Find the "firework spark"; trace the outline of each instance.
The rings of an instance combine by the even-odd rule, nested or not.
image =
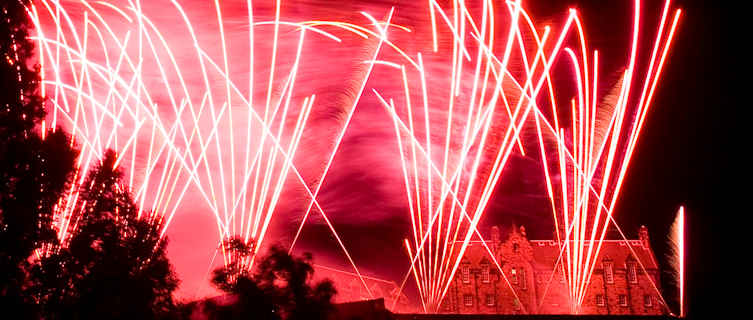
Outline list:
[[[221,240],[239,235],[248,243],[253,242],[254,252],[246,263],[250,267],[265,238],[285,186],[291,179],[300,184],[324,218],[356,272],[360,274],[343,243],[316,199],[317,190],[312,192],[293,162],[316,101],[316,93],[296,85],[307,42],[313,37],[325,38],[335,46],[343,40],[318,26],[326,26],[366,38],[376,35],[385,40],[389,21],[382,23],[365,13],[361,17],[379,31],[334,21],[296,22],[281,20],[281,1],[276,2],[273,20],[255,20],[251,3],[247,2],[248,65],[230,63],[228,48],[237,43],[227,38],[224,31],[230,23],[223,19],[221,3],[214,1],[215,21],[219,44],[201,42],[206,33],[198,33],[187,11],[175,0],[159,14],[164,17],[169,9],[181,23],[161,30],[159,19],[138,1],[65,3],[52,0],[35,2],[28,9],[36,28],[44,86],[43,92],[53,104],[49,121],[51,129],[61,123],[73,132],[82,149],[73,186],[56,208],[56,225],[62,244],[76,226],[79,189],[86,172],[99,160],[106,149],[117,150],[117,164],[129,168],[127,184],[147,218],[161,222],[163,236],[192,185],[213,213]],[[241,90],[234,68],[247,69],[248,91]],[[257,85],[263,73],[267,74],[265,87]],[[245,135],[238,135],[233,128],[243,128]]]
[[[539,25],[520,1],[468,3],[458,0],[445,4],[429,0],[423,14],[429,17],[411,26],[396,25],[400,7],[375,14],[364,12],[328,19],[296,19],[285,16],[281,0],[271,4],[225,4],[217,1],[193,8],[175,0],[155,5],[132,0],[110,2],[39,0],[27,7],[36,31],[43,82],[42,93],[50,101],[51,111],[42,126],[54,129],[60,124],[72,132],[81,149],[72,187],[55,207],[55,224],[62,244],[75,229],[83,205],[78,201],[85,175],[109,148],[117,152],[116,166],[127,168],[127,185],[145,216],[162,224],[162,236],[188,199],[199,197],[212,213],[220,240],[239,236],[255,250],[245,263],[250,269],[288,192],[300,191],[307,205],[290,246],[292,251],[313,211],[319,213],[367,291],[366,282],[321,204],[320,194],[357,107],[364,100],[373,97],[392,122],[399,159],[389,159],[400,172],[411,225],[411,239],[403,240],[411,262],[400,289],[412,275],[425,312],[438,311],[472,238],[484,239],[477,228],[511,155],[526,155],[529,148],[540,155],[560,251],[558,266],[567,278],[573,313],[579,312],[608,227],[615,225],[613,211],[671,45],[681,13],[665,3],[648,63],[640,62],[641,1],[635,0],[630,49],[622,78],[609,95],[599,95],[599,52],[590,47],[580,14],[571,8],[561,26]],[[321,162],[314,170],[299,164],[305,137],[318,129],[310,120],[325,112],[331,87],[344,87],[348,97],[339,102],[339,117]],[[337,57],[324,53],[349,43],[368,52],[356,55],[360,69],[344,81],[333,74],[334,66],[308,66],[309,57],[317,56],[331,65]],[[577,90],[575,97],[561,95],[554,80],[565,77]],[[518,296],[493,251],[484,247],[513,295]],[[554,73],[559,63],[571,67],[567,76]],[[530,147],[522,132],[536,132]],[[220,244],[225,264],[232,260]],[[227,17],[230,11],[247,15]]]
[[[666,1],[638,102],[629,99],[636,74],[641,2],[636,0],[631,51],[625,74],[617,89],[619,93],[614,104],[602,106],[598,92],[598,50],[590,57],[585,32],[577,11],[572,10],[558,35],[552,36],[548,27],[541,33],[519,2],[508,3],[508,37],[500,53],[494,51],[494,14],[490,3],[484,2],[481,18],[476,20],[463,2],[455,1],[447,11],[432,1],[430,12],[443,18],[452,38],[452,73],[447,76],[450,89],[426,86],[426,72],[421,54],[408,64],[419,72],[419,100],[423,105],[423,129],[414,117],[422,110],[411,105],[411,91],[405,65],[393,63],[388,64],[401,72],[404,86],[405,117],[399,115],[394,101],[374,92],[393,117],[413,229],[413,244],[405,240],[413,273],[425,311],[437,311],[462,258],[469,241],[475,235],[483,239],[476,229],[490,195],[516,143],[521,153],[525,153],[519,134],[532,110],[558,238],[564,257],[562,265],[570,290],[572,312],[577,313],[584,298],[608,227],[613,220],[613,208],[616,201],[674,34],[681,12],[677,10],[670,24],[667,20],[671,2]],[[432,138],[428,108],[430,97],[435,92],[449,92],[444,135],[445,143],[438,152],[441,160],[432,154]],[[551,65],[561,60],[572,63],[577,95],[568,108],[558,108]],[[492,258],[513,295],[518,296],[488,246],[487,253]],[[464,60],[475,64],[474,72],[462,72]],[[510,66],[512,57],[525,70],[517,73]],[[547,153],[545,140],[554,142],[556,152]],[[489,139],[490,132],[505,132],[503,139]],[[460,132],[453,131],[454,122],[464,117]],[[608,126],[597,122],[597,115],[608,118]],[[569,128],[558,123],[569,114]],[[536,41],[532,44],[524,42],[524,32]],[[552,172],[559,175],[560,184],[553,183]],[[549,120],[543,111],[547,106],[552,109]],[[459,241],[461,249],[456,253],[454,244]],[[476,50],[475,61],[467,52]],[[464,114],[455,115],[458,109],[468,111]],[[437,26],[432,26],[436,43]],[[577,53],[567,45],[574,45],[579,49]],[[553,170],[549,169],[550,163],[558,164]],[[539,102],[540,96],[549,101]],[[575,33],[574,40],[567,37]]]
[[[615,89],[618,95],[607,97],[608,101],[599,103],[600,99],[597,94],[599,54],[595,49],[591,55],[593,68],[589,68],[589,53],[585,35],[580,19],[574,17],[580,53],[565,47],[566,56],[572,66],[577,89],[577,98],[571,99],[570,108],[556,108],[554,98],[549,98],[552,109],[553,121],[547,121],[541,112],[536,113],[536,125],[553,216],[556,224],[558,240],[562,249],[560,258],[564,256],[562,264],[570,289],[572,311],[577,313],[584,298],[606,233],[610,225],[614,224],[613,209],[619,196],[629,163],[647,113],[680,17],[680,9],[676,10],[672,22],[667,21],[671,3],[666,1],[644,79],[640,83],[640,98],[636,101],[629,99],[634,90],[632,86],[637,80],[637,59],[640,18],[640,1],[635,1],[632,42],[626,71]],[[544,139],[548,135],[555,140],[555,152],[547,152]],[[556,120],[568,113],[570,121],[569,132]],[[552,174],[558,174],[560,183],[553,183]],[[542,130],[542,122],[546,124],[547,131]],[[549,169],[550,163],[556,163],[553,169]],[[656,284],[649,278],[657,292]]]
[[[684,286],[685,268],[684,264],[685,256],[685,250],[684,241],[685,237],[684,233],[685,227],[685,210],[683,206],[681,206],[678,211],[675,219],[670,229],[670,249],[669,258],[670,264],[674,269],[675,283],[678,289],[679,315],[681,318],[685,318],[684,295]]]

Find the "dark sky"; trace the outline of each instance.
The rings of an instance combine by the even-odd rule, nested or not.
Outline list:
[[[708,3],[683,1],[678,3],[684,10],[684,16],[671,59],[655,101],[655,107],[643,131],[644,135],[635,153],[631,176],[624,186],[626,191],[617,209],[632,214],[620,216],[621,223],[626,226],[642,224],[649,225],[654,246],[660,255],[667,249],[661,235],[666,234],[673,217],[671,213],[680,204],[686,205],[687,277],[686,281],[688,316],[700,318],[713,311],[737,313],[731,297],[721,294],[719,278],[725,272],[717,268],[734,246],[724,242],[725,234],[735,232],[721,227],[726,215],[738,210],[728,211],[727,206],[735,207],[729,199],[718,199],[713,195],[726,193],[718,183],[731,169],[726,162],[725,155],[733,144],[724,133],[736,123],[727,118],[722,123],[722,116],[732,110],[731,97],[721,89],[729,81],[725,73],[732,73],[719,66],[726,63],[723,48],[728,45],[725,38],[728,33],[721,31],[722,17],[721,10]]]
[[[726,128],[720,120],[723,110],[730,110],[728,95],[720,95],[725,71],[718,65],[722,62],[721,47],[725,42],[719,29],[722,20],[718,9],[700,2],[678,1],[673,4],[683,9],[683,18],[633,159],[616,209],[618,222],[629,238],[636,238],[639,225],[647,225],[661,265],[666,269],[667,236],[678,206],[686,206],[687,240],[687,309],[689,317],[700,318],[726,299],[715,292],[716,263],[726,250],[721,237],[726,231],[719,229],[722,213],[711,195],[717,180],[727,168],[722,159],[722,133]],[[377,172],[387,169],[373,158],[365,158],[361,154],[381,142],[383,132],[361,129],[380,123],[389,123],[385,114],[375,108],[365,95],[355,114],[352,125],[336,158],[320,199],[358,265],[365,273],[399,282],[407,268],[407,256],[400,240],[409,236],[410,224],[403,208],[393,202],[395,188],[402,188],[399,180],[390,180],[398,184],[385,183],[386,176]],[[552,226],[538,160],[514,156],[508,164],[480,226],[483,234],[492,225],[522,224],[527,226],[531,238],[547,239],[552,237]],[[591,46],[600,50],[600,61],[605,81],[613,81],[627,58],[631,21],[632,1],[611,1],[612,7],[595,0],[573,0],[569,1],[528,1],[530,13],[541,21],[549,17],[555,23],[569,7],[577,7],[582,15]],[[315,223],[305,226],[298,252],[313,251],[318,262],[348,268],[329,230],[314,216]],[[653,42],[654,26],[658,21],[663,1],[644,1],[642,42]],[[277,219],[275,238],[284,244],[297,224],[285,219]],[[668,274],[662,274],[666,293],[670,289]]]
[[[667,235],[678,206],[686,206],[688,315],[698,318],[729,298],[716,292],[717,277],[723,277],[714,266],[733,249],[721,236],[735,233],[727,230],[746,211],[734,208],[739,199],[718,184],[731,168],[724,154],[736,145],[724,133],[735,127],[730,118],[742,118],[733,107],[727,84],[731,70],[720,66],[736,62],[722,54],[729,43],[721,26],[731,20],[722,16],[722,10],[702,1],[675,1],[673,7],[683,8],[683,17],[633,158],[616,209],[618,222],[629,238],[636,238],[639,225],[648,226],[657,255],[662,261],[667,248]],[[369,274],[399,282],[409,263],[401,240],[410,236],[410,225],[404,204],[404,192],[394,144],[394,132],[389,118],[372,94],[364,94],[319,198],[360,267]],[[332,63],[332,56],[367,60],[370,43],[346,37],[342,47],[330,46],[322,40],[315,40],[303,63],[301,86],[321,93],[317,110],[296,163],[307,174],[315,175],[325,158],[328,136],[334,132],[330,109],[336,109],[338,99],[345,95],[342,83],[359,81],[357,70],[360,64],[347,61]],[[627,59],[632,13],[632,1],[602,0],[525,0],[530,13],[539,22],[551,21],[555,26],[563,19],[568,7],[578,8],[586,29],[590,46],[600,50],[601,79],[606,83],[614,82]],[[479,228],[484,234],[491,225],[525,224],[530,238],[547,239],[552,237],[552,225],[539,160],[515,156],[508,163]],[[218,238],[214,219],[195,193],[191,205],[183,205],[169,229],[171,258],[188,287],[180,288],[190,296],[204,275]],[[394,23],[418,26],[416,32],[427,32],[426,13],[418,1],[346,1],[336,9],[322,8],[324,1],[310,0],[286,9],[294,21],[334,16],[365,20],[357,11],[385,12],[392,3],[399,7]],[[304,230],[298,252],[313,251],[318,262],[334,265],[347,266],[327,228],[314,216]],[[301,196],[292,190],[273,221],[271,239],[286,244],[297,226]],[[211,4],[203,1],[185,1],[202,39],[213,56],[218,49]],[[245,30],[244,19],[236,19],[245,12],[242,5],[230,2],[225,6],[231,52],[245,51],[245,34],[231,30]],[[652,43],[663,1],[643,1],[643,43]],[[381,68],[373,75],[369,85],[390,94],[390,79]],[[406,33],[394,32],[409,52],[427,44],[414,41]],[[189,41],[180,41],[182,35],[171,35],[174,48],[183,53],[191,50]],[[170,13],[154,15],[164,26],[180,25]],[[237,81],[244,80],[246,52],[242,52],[238,73],[230,75]],[[317,75],[323,69],[331,75],[323,82],[318,76],[305,79],[306,75]],[[448,64],[433,63],[427,54],[427,65],[439,68]],[[292,41],[288,41],[283,54],[293,52]],[[265,7],[257,11],[261,16],[273,11]],[[149,4],[156,13],[163,13],[159,5]],[[717,201],[713,191],[728,195]],[[734,311],[736,307],[728,304],[725,310]],[[260,41],[257,48],[271,45]],[[281,37],[296,36],[291,31]]]
[[[657,255],[666,268],[667,235],[679,205],[686,206],[686,246],[687,250],[686,303],[688,315],[695,320],[717,312],[736,314],[738,308],[730,291],[721,291],[728,276],[740,274],[721,267],[725,257],[739,256],[736,246],[725,242],[728,234],[734,234],[734,219],[747,212],[744,206],[735,205],[737,198],[729,199],[731,184],[721,184],[722,179],[732,173],[726,154],[734,144],[728,134],[736,122],[730,118],[742,106],[733,107],[731,95],[723,90],[733,72],[721,66],[732,63],[724,54],[729,34],[721,28],[728,20],[722,16],[722,9],[700,1],[676,1],[675,5],[683,8],[683,16],[673,49],[659,85],[652,109],[644,128],[616,209],[618,221],[629,237],[636,237],[639,225],[648,226]],[[603,5],[603,1],[529,1],[531,13],[538,17],[554,15],[573,5],[578,7],[591,34],[590,43],[602,52],[606,70],[623,60],[618,53],[628,51],[620,45],[628,43],[630,16],[619,13],[632,10],[630,1],[610,8]],[[513,159],[503,177],[503,181],[510,181],[511,186],[500,185],[487,216],[503,217],[497,221],[488,217],[483,229],[492,224],[515,222],[530,225],[551,223],[531,214],[519,214],[542,200],[521,189],[538,187],[526,183],[525,175],[536,171],[525,168],[536,164],[522,159]],[[645,21],[657,21],[663,3],[659,1],[644,1]],[[528,228],[534,230],[532,237],[546,237],[548,228]],[[377,261],[393,257],[379,255],[372,258]],[[376,228],[373,234],[377,238],[384,230]],[[664,274],[664,287],[668,287],[668,275]],[[719,194],[729,194],[723,198],[715,198]],[[619,61],[605,60],[617,56]],[[738,181],[745,185],[741,175]]]
[[[738,171],[734,170],[729,156],[735,149],[737,136],[733,137],[732,132],[743,115],[737,112],[743,105],[734,106],[733,101],[737,91],[733,87],[736,60],[726,53],[731,52],[733,32],[727,26],[741,21],[712,1],[676,1],[672,3],[684,10],[678,34],[635,154],[616,210],[621,213],[617,219],[624,230],[635,236],[638,225],[648,226],[657,255],[661,260],[667,249],[666,237],[678,206],[684,205],[686,209],[687,315],[694,319],[708,318],[713,312],[717,317],[723,314],[741,314],[737,297],[725,288],[735,287],[729,282],[736,273],[721,266],[732,257],[738,256],[740,248],[730,235],[740,235],[734,222],[746,211],[738,200],[735,184],[722,182],[738,180],[740,185],[747,184]],[[606,8],[603,1],[530,1],[534,11],[553,12],[567,8],[569,2],[579,8],[589,24],[599,26],[598,37],[590,39],[592,45],[602,50],[620,51],[619,44],[626,41],[602,36],[614,31],[617,36],[629,34],[624,30],[618,31],[613,28],[628,23],[619,23],[619,10],[629,10],[628,0],[621,6]],[[644,1],[645,12],[659,12],[663,1]]]
[[[687,257],[686,304],[690,318],[701,318],[718,307],[734,313],[735,307],[715,290],[723,277],[715,267],[730,247],[723,242],[724,229],[720,229],[724,205],[729,205],[729,200],[716,202],[712,196],[719,180],[729,168],[725,165],[724,146],[728,143],[724,133],[729,127],[721,122],[724,110],[731,110],[731,97],[721,94],[726,72],[721,67],[725,33],[719,31],[722,23],[721,10],[709,4],[692,1],[678,1],[673,3],[684,10],[678,33],[635,153],[616,209],[618,222],[629,238],[636,238],[639,225],[648,226],[657,257],[666,269],[667,236],[678,206],[686,206]],[[537,162],[515,157],[509,164],[481,227],[483,231],[491,225],[516,223],[527,225],[532,238],[547,238],[551,236],[551,218],[547,215],[531,214],[542,200],[542,186],[536,183]],[[627,58],[620,55],[627,51],[630,21],[631,1],[611,1],[620,5],[605,7],[603,1],[568,1],[528,1],[530,12],[537,17],[555,16],[570,7],[579,8],[591,37],[590,45],[600,50],[604,70],[613,70]],[[394,259],[405,259],[404,254],[385,240],[385,235],[396,235],[407,222],[397,218],[392,222],[366,229],[359,227],[341,229],[344,236],[363,249],[356,253],[356,259],[366,266],[375,266]],[[658,22],[662,1],[644,1],[644,24]],[[650,34],[641,34],[645,42],[652,41],[654,29],[643,27]],[[376,256],[366,247],[389,247]],[[663,275],[665,289],[670,287],[667,273]],[[380,269],[389,277],[396,276]]]
[[[732,301],[736,300],[723,289],[733,273],[721,267],[723,262],[736,255],[738,246],[725,241],[732,234],[737,234],[733,222],[744,211],[737,201],[731,184],[721,184],[722,180],[735,174],[726,154],[734,149],[735,141],[730,134],[736,123],[735,114],[731,89],[726,89],[734,72],[725,67],[735,62],[725,54],[732,34],[722,27],[734,19],[723,15],[724,11],[710,2],[694,1],[676,1],[684,12],[676,42],[642,135],[631,165],[630,174],[624,186],[624,191],[616,210],[624,213],[617,218],[624,229],[635,232],[637,226],[643,224],[649,227],[653,245],[660,257],[666,252],[665,236],[674,217],[673,213],[680,204],[686,206],[687,293],[687,312],[690,317],[696,319],[705,318],[713,312],[737,314],[740,307]],[[582,10],[587,17],[602,21],[602,26],[608,29],[610,12],[583,5]],[[582,3],[600,1],[576,1]]]

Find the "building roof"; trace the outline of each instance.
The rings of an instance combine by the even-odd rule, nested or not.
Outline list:
[[[637,259],[643,266],[646,270],[658,269],[658,264],[652,250],[648,245],[648,241],[631,239],[625,240],[618,240],[610,239],[601,241],[601,246],[599,254],[599,259],[610,259],[617,265],[624,265],[631,256]],[[533,266],[538,269],[552,269],[560,256],[561,248],[556,240],[527,240],[530,245],[532,250]],[[487,259],[492,264],[492,260],[483,244],[481,240],[468,241],[469,243],[463,258],[474,264],[480,263],[483,259]],[[511,238],[521,236],[516,230],[507,235],[507,239],[503,239],[500,243],[505,243],[511,240]],[[499,256],[493,240],[485,240],[486,244],[492,252],[495,252]],[[458,247],[462,245],[462,241],[458,241],[454,244]],[[586,246],[590,245],[591,241],[586,241]],[[525,240],[525,233],[521,234]]]
[[[624,264],[630,256],[634,256],[647,269],[658,269],[658,265],[650,248],[644,246],[641,240],[603,240],[599,254],[599,259],[610,259],[617,265]],[[534,263],[536,267],[551,268],[557,260],[560,254],[560,247],[556,241],[548,240],[530,240],[533,251]],[[590,241],[587,241],[586,246],[590,246]]]
[[[400,287],[393,281],[385,280],[370,276],[362,275],[364,281],[362,282],[356,273],[346,271],[331,267],[318,264],[314,264],[314,280],[328,279],[332,281],[337,289],[337,294],[334,299],[336,303],[342,303],[369,300],[383,298],[385,304],[388,309],[393,309],[392,306],[395,305],[393,312],[414,312],[416,308],[404,293],[401,293],[397,304],[394,303]],[[368,291],[362,283],[365,282],[368,287]]]

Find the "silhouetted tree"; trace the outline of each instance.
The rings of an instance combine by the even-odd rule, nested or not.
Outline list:
[[[71,146],[69,137],[59,128],[55,133],[48,132],[46,138],[42,139],[36,126],[45,115],[43,100],[39,92],[40,78],[37,68],[30,68],[30,60],[33,56],[34,44],[28,38],[29,20],[24,6],[28,1],[11,0],[0,2],[0,310],[25,310],[34,303],[24,291],[28,284],[28,272],[32,253],[40,244],[54,242],[56,238],[52,226],[52,212],[55,204],[66,187],[72,174],[77,153]]]
[[[255,247],[254,240],[248,243],[239,237],[232,237],[223,242],[226,262],[224,267],[214,270],[213,274],[212,283],[219,289],[225,292],[229,292],[233,293],[237,291],[237,280],[244,278],[250,278],[251,274],[248,266],[251,262],[250,260]]]
[[[229,265],[214,270],[212,282],[218,288],[229,294],[231,303],[224,304],[209,300],[206,307],[211,319],[283,319],[287,320],[304,319],[325,319],[333,310],[332,298],[337,294],[332,282],[328,280],[312,283],[313,270],[311,254],[306,253],[301,257],[295,257],[279,246],[272,246],[266,255],[256,262],[254,272],[248,272],[246,267],[248,259],[253,251],[253,246],[242,246],[243,242],[236,238],[226,241],[226,251],[231,258]]]
[[[192,319],[193,312],[198,312],[199,301],[192,301],[188,302],[177,302],[173,311],[164,317],[163,320],[185,320]]]
[[[166,256],[167,241],[160,238],[161,224],[148,218],[148,213],[138,217],[138,208],[121,180],[122,173],[113,167],[117,158],[114,152],[108,151],[101,162],[88,176],[84,183],[79,202],[83,204],[77,226],[67,247],[45,259],[35,269],[36,293],[45,307],[44,312],[48,318],[111,319],[153,319],[165,316],[174,308],[172,293],[177,287],[178,281]]]

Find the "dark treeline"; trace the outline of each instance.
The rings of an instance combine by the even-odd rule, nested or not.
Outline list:
[[[81,185],[74,185],[73,180],[79,150],[63,128],[50,129],[42,135],[40,123],[45,116],[45,100],[40,95],[40,75],[34,61],[34,44],[28,39],[30,23],[24,6],[29,0],[11,0],[0,3],[0,162],[0,308],[6,317],[22,319],[183,319],[198,318],[221,319],[326,319],[333,309],[332,299],[336,292],[330,280],[311,284],[313,272],[310,254],[295,258],[279,247],[273,247],[254,261],[254,270],[247,268],[255,248],[233,237],[224,244],[230,254],[230,263],[214,271],[211,283],[226,294],[222,297],[187,303],[176,302],[172,295],[179,283],[166,254],[167,238],[160,238],[162,224],[146,211],[140,214],[119,169],[115,168],[117,154],[110,150],[103,154],[98,165],[89,172]],[[80,192],[75,206],[76,229],[61,241],[53,224],[53,212],[68,189]]]
[[[213,319],[259,319],[263,320],[286,319],[325,319],[333,310],[332,299],[336,291],[331,281],[325,280],[315,284],[310,283],[313,272],[310,254],[306,254],[301,258],[292,257],[285,249],[279,246],[273,246],[261,260],[256,262],[255,272],[251,272],[245,267],[252,257],[253,247],[246,246],[240,238],[233,238],[226,241],[225,246],[230,261],[225,267],[217,269],[213,272],[212,284],[232,297],[231,303],[220,304],[208,299],[203,308]]]

